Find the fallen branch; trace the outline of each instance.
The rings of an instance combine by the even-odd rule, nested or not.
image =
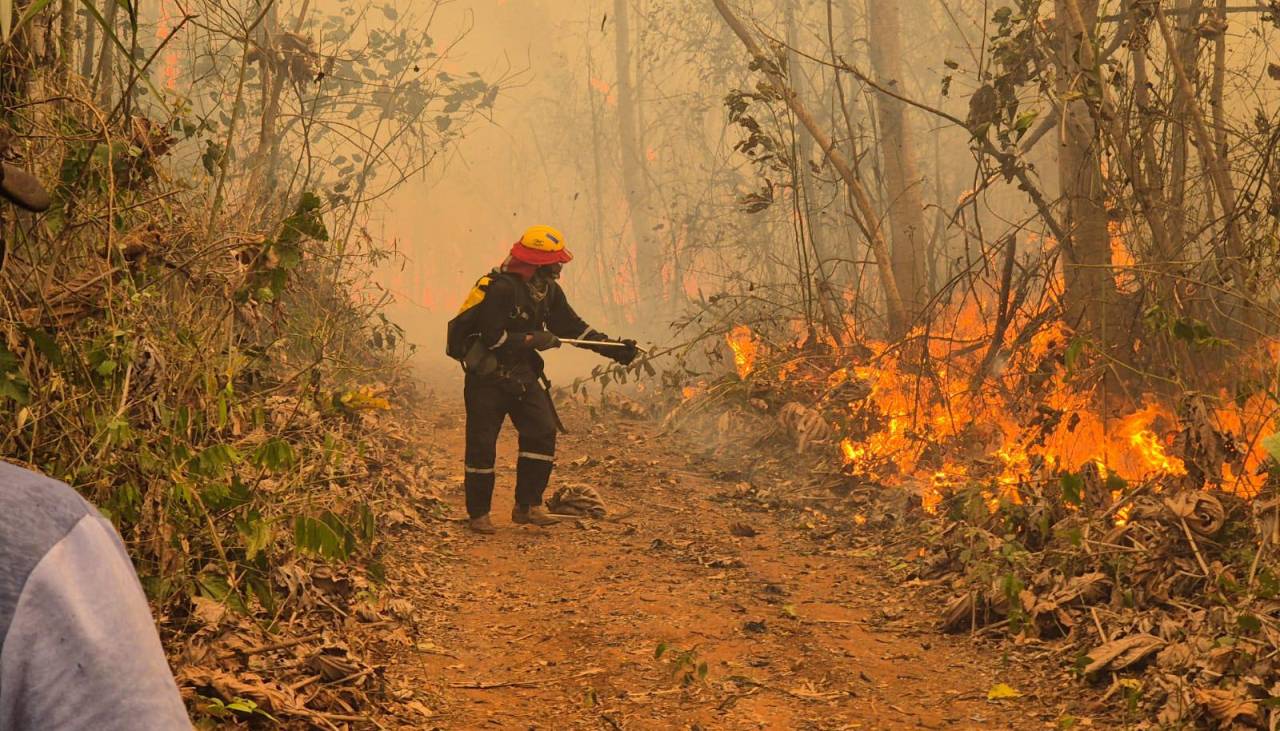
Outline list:
[[[744,676],[734,676],[729,679],[738,684],[774,691],[795,698],[808,701],[832,701],[847,695],[856,695],[853,691],[848,690],[824,692],[810,691],[796,691],[760,682]]]
[[[533,688],[541,686],[601,674],[606,671],[602,668],[593,668],[577,674],[537,680],[519,680],[488,683],[451,683],[448,687],[458,689],[483,690],[511,687]]]
[[[1179,522],[1188,540],[1196,559],[1206,578],[1211,577],[1211,572],[1185,519],[1180,516]]]

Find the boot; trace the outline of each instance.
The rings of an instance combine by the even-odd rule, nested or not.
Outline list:
[[[541,506],[524,506],[516,505],[513,509],[512,518],[512,522],[518,524],[528,524],[543,527],[553,525],[561,521],[551,515]]]
[[[496,529],[491,520],[488,514],[482,516],[469,519],[468,526],[470,530],[476,533],[487,535],[496,534]]]

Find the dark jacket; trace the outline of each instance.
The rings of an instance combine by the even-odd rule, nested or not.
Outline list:
[[[607,340],[604,335],[593,330],[570,306],[562,289],[556,281],[548,281],[545,294],[540,298],[535,297],[529,284],[513,274],[502,274],[494,277],[487,290],[483,301],[478,305],[477,328],[483,345],[495,353],[499,366],[495,377],[513,379],[523,383],[534,382],[543,373],[543,361],[536,351],[524,343],[526,334],[545,329],[562,338],[597,340]]]

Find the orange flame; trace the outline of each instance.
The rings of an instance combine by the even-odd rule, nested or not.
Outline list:
[[[726,335],[727,343],[733,354],[736,371],[741,379],[745,380],[749,374],[753,371],[759,347],[751,329],[745,325],[739,325]]]
[[[1073,336],[1062,322],[1044,328],[1023,345],[988,360],[983,344],[990,341],[991,308],[973,302],[935,321],[927,342],[929,370],[921,372],[923,332],[909,333],[906,345],[869,341],[865,364],[845,364],[826,380],[829,392],[849,380],[863,387],[840,391],[858,394],[848,408],[857,433],[844,437],[838,448],[849,473],[890,483],[912,477],[928,509],[935,509],[942,496],[968,484],[984,485],[989,506],[1020,503],[1028,486],[1052,482],[1060,472],[1074,472],[1090,464],[1125,481],[1186,477],[1190,471],[1184,461],[1171,453],[1171,436],[1181,423],[1172,409],[1152,398],[1120,418],[1100,415],[1094,391],[1079,386],[1063,361]],[[1209,475],[1209,482],[1242,495],[1253,496],[1262,488],[1265,450],[1256,444],[1271,422],[1267,397],[1261,393],[1242,406],[1224,397],[1213,417],[1217,429],[1251,442],[1239,463],[1224,466],[1220,475]],[[973,372],[984,365],[989,375],[975,391]],[[1018,313],[1013,328],[1025,328],[1032,315]],[[1025,404],[1013,394],[1032,394]]]
[[[1161,407],[1150,403],[1146,408],[1122,419],[1118,432],[1121,436],[1127,439],[1137,457],[1152,471],[1158,474],[1182,476],[1187,474],[1186,467],[1182,460],[1168,455],[1165,450],[1165,446],[1150,428],[1153,421],[1166,415]]]

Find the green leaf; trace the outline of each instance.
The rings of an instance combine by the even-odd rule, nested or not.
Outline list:
[[[376,536],[376,520],[372,510],[367,503],[361,503],[358,508],[358,512],[360,525],[360,536],[363,542],[367,545],[371,544]]]
[[[1280,433],[1275,433],[1262,439],[1261,444],[1274,461],[1280,462]]]
[[[53,335],[43,329],[32,327],[20,326],[21,331],[29,338],[37,350],[52,364],[60,367],[64,362],[63,354]]]
[[[1129,485],[1127,481],[1117,473],[1111,472],[1107,477],[1104,483],[1105,488],[1109,492],[1125,492],[1129,489]]]
[[[667,643],[662,642],[657,645],[654,654],[654,659],[660,659],[667,651],[669,649]]]
[[[1082,504],[1083,498],[1084,481],[1081,475],[1070,473],[1064,473],[1061,477],[1062,492],[1064,501],[1070,504],[1078,506]]]
[[[285,269],[292,269],[297,267],[301,263],[302,257],[302,252],[300,247],[278,243],[273,245],[272,249],[276,256],[280,268]]]
[[[1257,578],[1258,584],[1257,594],[1261,598],[1268,599],[1272,599],[1280,595],[1280,579],[1270,570],[1264,568],[1259,571]]]
[[[1087,341],[1076,337],[1070,344],[1067,349],[1064,357],[1066,370],[1070,373],[1075,369],[1075,366],[1084,350]]]
[[[254,455],[253,460],[255,465],[273,472],[279,472],[290,469],[296,462],[296,456],[290,444],[281,438],[272,437],[259,446]]]
[[[321,519],[305,516],[296,516],[294,523],[295,544],[298,549],[312,553],[331,560],[345,560],[349,558],[354,547],[354,537],[331,512],[327,512]]]
[[[1247,633],[1258,633],[1262,628],[1262,622],[1258,617],[1250,614],[1242,614],[1237,617],[1237,624],[1241,630]]]
[[[1015,130],[1017,139],[1021,139],[1034,123],[1038,116],[1038,112],[1034,111],[1030,111],[1020,114],[1015,123]]]
[[[188,462],[187,469],[193,474],[208,478],[215,478],[224,475],[229,467],[240,461],[241,457],[232,446],[225,444],[215,444],[206,448]]]
[[[279,723],[279,721],[257,705],[254,701],[236,696],[231,702],[221,706],[221,709],[234,712],[248,716],[259,716],[267,718],[274,722]]]
[[[247,584],[262,606],[266,610],[268,614],[274,614],[278,605],[278,601],[271,587],[271,582],[261,577],[250,574],[247,578]]]
[[[244,542],[246,560],[252,561],[256,557],[270,545],[272,539],[269,522],[265,521],[257,510],[252,510],[236,520],[235,525]]]
[[[1178,338],[1188,342],[1193,342],[1195,337],[1194,329],[1190,323],[1182,318],[1174,323],[1172,330],[1173,334]]]
[[[10,400],[21,406],[30,403],[29,383],[21,370],[18,358],[5,347],[4,343],[0,340],[0,401]]]
[[[283,223],[281,233],[276,243],[285,246],[294,246],[305,238],[309,238],[319,241],[329,241],[329,235],[321,214],[322,202],[318,195],[311,191],[305,191],[301,195],[294,212]]]
[[[325,511],[321,517],[322,522],[329,526],[341,542],[342,558],[347,558],[355,551],[357,542],[356,536],[341,517],[331,511]]]
[[[238,595],[232,588],[226,577],[220,574],[206,572],[197,575],[197,582],[202,594],[214,600],[222,603],[241,614],[247,614],[247,609]]]

